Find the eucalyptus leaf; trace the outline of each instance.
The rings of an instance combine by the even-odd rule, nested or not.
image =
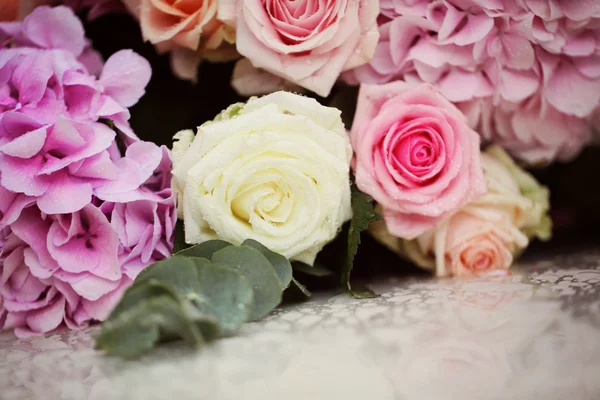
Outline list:
[[[289,287],[293,288],[307,298],[312,296],[312,293],[308,290],[306,286],[301,283],[294,278],[292,278],[292,283]]]
[[[288,288],[292,279],[292,267],[290,261],[284,256],[272,251],[257,241],[250,239],[248,239],[241,244],[244,246],[248,246],[254,248],[263,254],[273,266],[281,283],[282,289]]]
[[[219,321],[215,315],[203,313],[196,305],[188,301],[184,301],[182,304],[182,308],[188,318],[196,327],[200,331],[205,342],[209,342],[220,337],[224,333]]]
[[[179,300],[174,288],[167,282],[161,282],[152,280],[148,280],[143,284],[139,283],[127,289],[119,302],[115,307],[109,316],[108,320],[114,319],[124,312],[130,309],[143,301],[151,298],[165,295],[171,297],[175,300]]]
[[[201,258],[190,258],[195,262],[197,271],[198,281],[195,292],[187,297],[202,313],[214,315],[225,334],[231,334],[238,330],[241,325],[247,321],[253,308],[253,290],[249,283],[239,271],[227,266],[213,263]]]
[[[176,293],[180,294],[194,292],[198,283],[196,264],[193,259],[179,255],[175,255],[166,259],[156,262],[140,273],[133,286],[136,286],[148,281],[153,280],[163,282],[167,282],[172,285]]]
[[[205,342],[197,326],[191,322],[178,302],[169,296],[161,295],[161,296],[145,299],[128,309],[122,312],[116,317],[105,322],[102,326],[102,330],[96,341],[96,348],[101,349],[110,354],[126,357],[135,357],[152,348],[161,338],[161,330],[167,331],[167,336],[178,336],[197,348],[201,347]]]
[[[224,248],[232,245],[232,244],[222,240],[210,240],[205,242],[195,245],[177,253],[178,256],[195,257],[205,258],[211,260],[213,254],[218,251]]]
[[[237,270],[244,276],[253,289],[254,303],[249,316],[249,320],[255,320],[259,319],[267,314],[281,302],[282,294],[281,283],[273,267],[266,257],[260,251],[248,246],[229,246],[214,253],[212,257],[213,262],[220,264],[226,265]]]

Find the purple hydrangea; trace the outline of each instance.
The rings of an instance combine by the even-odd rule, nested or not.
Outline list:
[[[84,326],[90,321],[105,319],[124,291],[144,267],[169,255],[172,250],[174,225],[176,221],[175,199],[170,188],[170,157],[167,149],[138,139],[129,125],[129,108],[143,95],[151,74],[150,64],[131,50],[118,51],[103,64],[85,37],[82,24],[69,7],[37,7],[22,23],[0,23],[0,328],[14,328],[18,336],[48,332],[62,326],[72,328]]]

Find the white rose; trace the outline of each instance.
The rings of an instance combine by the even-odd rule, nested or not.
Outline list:
[[[320,105],[316,100],[286,92],[277,92],[266,96],[252,99],[246,104],[233,105],[218,116],[216,120],[200,126],[194,140],[190,131],[178,132],[173,151],[173,187],[181,199],[178,206],[185,225],[185,241],[194,244],[217,238],[238,244],[250,238],[291,259],[312,264],[318,252],[336,236],[342,224],[351,217],[349,169],[352,153],[350,143],[338,110]]]

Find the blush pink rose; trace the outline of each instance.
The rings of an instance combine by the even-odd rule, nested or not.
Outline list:
[[[429,84],[412,85],[402,81],[382,85],[361,85],[357,108],[350,136],[355,155],[354,171],[359,189],[373,197],[382,208],[387,228],[395,236],[407,239],[414,238],[431,228],[448,215],[486,192],[486,188],[480,158],[479,135],[469,127],[463,114]]]
[[[589,144],[591,112],[600,105],[600,27],[598,20],[600,5],[599,1],[543,0],[380,0],[381,14],[378,20],[381,37],[371,62],[343,73],[342,78],[349,84],[380,84],[396,80],[431,83],[449,100],[461,108],[467,103],[472,120],[480,125],[471,125],[476,131],[484,133],[486,139],[510,149],[512,154],[529,163],[547,162],[556,159],[566,162],[576,156],[584,145]],[[476,110],[485,108],[489,115],[475,115]],[[494,126],[486,131],[486,124]],[[540,122],[546,126],[537,127]]]
[[[299,93],[304,89],[282,78],[272,74],[262,69],[256,68],[252,65],[248,59],[243,58],[236,62],[231,81],[231,85],[239,95],[249,97],[259,95],[264,95],[280,91],[289,91]]]
[[[327,96],[341,72],[367,63],[373,56],[379,35],[376,19],[379,12],[379,0],[373,0],[240,0],[220,0],[218,18],[236,28],[237,34],[236,43],[238,52],[249,59],[256,68],[261,68],[317,93],[322,96]]]

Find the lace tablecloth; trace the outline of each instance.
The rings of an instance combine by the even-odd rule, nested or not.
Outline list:
[[[320,295],[308,302],[278,310],[263,321],[247,325],[239,336],[219,341],[197,353],[180,346],[165,347],[133,362],[107,357],[93,350],[92,330],[19,340],[9,333],[0,334],[0,399],[125,399],[213,399],[359,400],[427,399],[594,400],[600,399],[600,252],[585,252],[519,266],[511,276],[462,281],[410,279],[382,281],[372,286],[382,296],[368,300],[355,300],[344,294]]]

